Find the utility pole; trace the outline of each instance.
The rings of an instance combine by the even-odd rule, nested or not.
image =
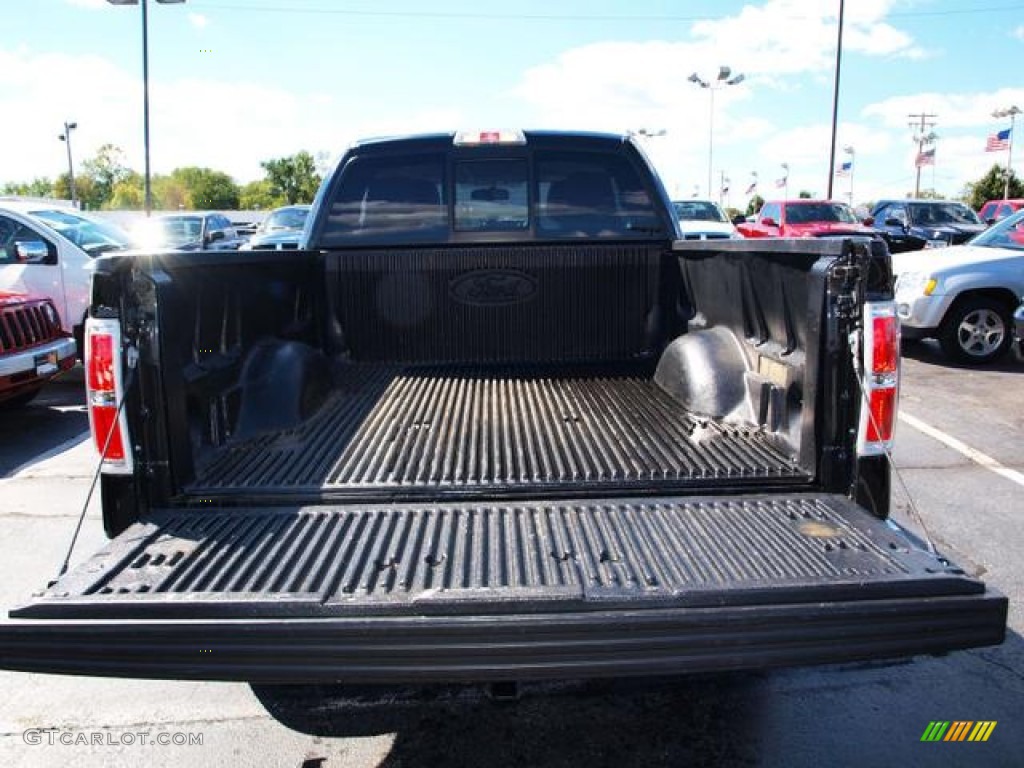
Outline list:
[[[916,114],[911,114],[907,116],[916,122],[907,123],[909,127],[918,131],[914,138],[918,146],[915,160],[916,176],[914,198],[920,197],[921,166],[919,161],[926,143],[932,142],[937,136],[930,130],[935,127],[937,114],[922,113]]]

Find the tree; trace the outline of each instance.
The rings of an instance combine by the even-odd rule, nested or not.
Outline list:
[[[184,183],[179,179],[175,179],[169,176],[158,175],[151,178],[151,187],[154,207],[161,210],[174,211],[185,209],[188,199],[188,191]]]
[[[76,198],[83,210],[97,210],[100,206],[99,202],[101,197],[97,191],[94,180],[90,176],[77,175],[75,179]],[[69,177],[66,172],[57,177],[53,185],[53,198],[68,200],[71,198],[70,191]]]
[[[2,193],[8,195],[15,195],[46,198],[53,197],[53,190],[54,184],[49,178],[41,177],[37,177],[30,182],[24,183],[8,182],[2,189]]]
[[[798,199],[813,199],[813,196],[811,192],[807,190],[800,190],[798,194]]]
[[[979,180],[968,184],[965,189],[965,197],[967,202],[973,209],[978,210],[986,201],[1003,198],[1006,185],[1006,168],[994,164],[988,172]],[[1024,197],[1024,182],[1010,168],[1009,183],[1009,198],[1015,198]]]
[[[322,179],[317,170],[316,161],[310,153],[304,150],[292,156],[273,159],[261,162],[261,166],[266,172],[266,179],[270,182],[272,195],[283,198],[289,204],[312,202]]]
[[[265,179],[251,182],[243,186],[240,191],[239,208],[243,210],[263,210],[270,209],[284,205],[288,201],[283,197],[274,195],[270,180]]]
[[[106,209],[119,210],[136,210],[144,207],[145,198],[144,191],[144,181],[141,175],[132,170],[126,178],[116,183],[113,188],[111,197],[104,206]]]
[[[759,195],[755,194],[749,202],[746,211],[746,215],[749,216],[757,214],[760,210],[764,203],[764,198]]]
[[[207,168],[194,167],[176,168],[171,175],[171,179],[180,183],[186,191],[184,206],[188,209],[237,209],[239,205],[239,189],[231,177],[224,173]]]
[[[76,192],[78,187],[77,182],[79,178],[87,178],[92,180],[90,199],[81,198],[88,208],[93,209],[104,207],[112,197],[114,188],[119,183],[128,179],[133,172],[124,164],[124,153],[120,148],[112,144],[104,144],[97,151],[95,156],[82,162],[82,172],[76,176]]]

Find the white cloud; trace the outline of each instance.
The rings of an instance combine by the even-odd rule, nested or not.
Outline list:
[[[1024,41],[1024,25],[1022,25],[1017,27],[1011,32],[1011,36],[1019,40]]]
[[[188,15],[188,19],[191,24],[198,29],[203,30],[209,25],[209,18],[202,14],[191,12]]]
[[[444,109],[408,114],[398,105],[394,114],[377,113],[371,120],[354,120],[347,104],[329,94],[297,91],[244,82],[230,82],[214,79],[150,79],[152,173],[167,173],[180,166],[207,166],[230,173],[240,184],[263,176],[260,161],[305,150],[334,156],[355,139],[367,136],[450,129],[466,122],[460,112]],[[79,123],[72,142],[75,164],[94,155],[99,146],[110,143],[123,148],[129,166],[141,172],[143,167],[141,87],[137,71],[121,69],[100,55],[76,56],[0,48],[0,114],[27,114],[32,120],[0,120],[0,147],[17,148],[5,153],[0,182],[25,181],[41,176],[53,178],[66,171],[65,145],[56,139],[65,119]]]
[[[863,116],[879,118],[889,127],[910,129],[907,125],[909,115],[927,113],[936,115],[937,131],[952,128],[959,129],[991,126],[998,122],[992,116],[993,111],[1014,104],[1024,103],[1024,87],[987,92],[965,93],[943,93],[927,92],[890,98],[870,105],[863,110]]]
[[[511,94],[533,109],[536,124],[561,128],[585,128],[621,131],[639,128],[668,129],[668,135],[647,142],[649,154],[672,189],[689,192],[694,178],[707,187],[709,93],[685,81],[686,75],[697,70],[704,78],[716,76],[718,63],[727,63],[747,77],[744,83],[716,91],[715,97],[715,156],[722,157],[744,144],[760,143],[758,154],[794,157],[798,154],[814,154],[819,164],[823,145],[819,134],[825,130],[825,156],[827,160],[827,125],[803,129],[814,136],[795,136],[788,151],[789,138],[780,135],[766,150],[777,118],[768,113],[754,118],[743,117],[740,108],[753,101],[755,91],[795,91],[832,82],[838,19],[835,4],[812,0],[772,0],[760,5],[748,5],[732,17],[694,23],[685,41],[603,42],[572,49],[526,71]],[[844,29],[844,50],[866,57],[919,57],[925,54],[910,36],[883,21],[896,0],[859,0],[848,5]]]

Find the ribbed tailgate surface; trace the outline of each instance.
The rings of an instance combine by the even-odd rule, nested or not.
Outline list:
[[[327,404],[301,428],[248,441],[224,449],[202,468],[189,492],[203,494],[262,491],[426,490],[475,491],[482,488],[512,490],[573,484],[577,493],[581,482],[631,487],[655,481],[684,484],[807,479],[805,474],[764,431],[721,424],[692,416],[649,379],[627,375],[554,376],[513,371],[466,371],[454,373],[449,369],[407,369],[366,366],[354,368]]]
[[[185,609],[189,618],[211,615],[329,614],[465,608],[516,609],[559,601],[581,607],[627,601],[713,605],[769,599],[773,602],[818,600],[852,585],[856,600],[894,589],[922,593],[970,590],[963,579],[929,554],[909,551],[887,528],[839,496],[797,495],[777,498],[622,500],[598,503],[305,508],[242,512],[225,510],[165,513],[130,529],[27,608],[23,615],[64,615],[64,609],[87,616],[164,615]]]

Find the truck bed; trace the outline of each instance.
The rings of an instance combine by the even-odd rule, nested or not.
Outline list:
[[[809,478],[770,434],[753,426],[726,424],[691,414],[655,383],[648,370],[607,367],[556,371],[540,369],[428,367],[368,364],[347,366],[327,401],[299,427],[231,443],[206,455],[186,493],[203,496],[226,494],[336,494],[432,496],[440,491],[472,496],[566,491],[574,494],[643,487],[656,480],[659,488],[757,482],[806,482]]]

